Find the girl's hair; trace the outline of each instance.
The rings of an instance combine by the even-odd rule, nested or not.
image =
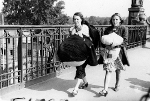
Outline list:
[[[112,15],[110,19],[110,24],[113,25],[112,20],[114,16],[118,16],[119,17],[121,22],[119,23],[122,24],[124,22],[122,18],[119,13],[116,13]]]
[[[74,16],[79,16],[81,19],[82,20],[81,23],[82,25],[85,21],[85,20],[81,12],[76,12],[75,14],[74,12],[73,18],[74,20]]]

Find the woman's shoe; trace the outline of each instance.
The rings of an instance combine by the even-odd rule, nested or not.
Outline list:
[[[88,82],[83,84],[79,87],[79,89],[83,89],[88,87]]]
[[[106,97],[108,93],[108,91],[104,90],[100,91],[99,94],[101,94],[101,95]]]
[[[78,94],[78,90],[76,90],[74,89],[72,93],[73,97],[74,96]]]
[[[55,101],[55,99],[49,99],[51,100],[47,100],[50,101]]]
[[[115,86],[114,90],[115,92],[119,91],[119,86]]]
[[[10,100],[12,101],[24,101],[26,99],[23,97],[21,98],[14,98]]]

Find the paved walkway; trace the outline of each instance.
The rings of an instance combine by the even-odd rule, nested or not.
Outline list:
[[[70,101],[139,101],[142,96],[147,93],[147,91],[150,86],[150,40],[148,40],[148,41],[145,48],[139,47],[132,49],[128,50],[128,54],[131,66],[130,67],[126,67],[126,71],[122,71],[122,76],[121,87],[119,91],[115,92],[111,89],[114,87],[115,81],[115,73],[112,73],[112,78],[110,83],[109,94],[105,97],[99,95],[98,92],[102,90],[103,86],[105,71],[103,71],[102,65],[100,65],[92,67],[88,66],[86,69],[88,82],[89,82],[89,86],[88,88],[79,90],[78,96],[72,97],[70,93],[71,93],[76,83],[74,79],[73,80],[75,73],[75,68],[71,68],[71,69],[66,71],[68,72],[55,78],[50,79],[44,82],[31,86],[27,88],[24,88],[18,91],[15,91],[6,95],[2,96],[1,99],[5,101],[11,101],[9,100],[15,97],[24,97],[27,99],[31,98],[36,99],[46,99],[46,101],[48,101],[48,99],[54,98],[55,100],[56,101],[60,101],[60,99],[67,99]],[[20,100],[23,101],[29,101],[27,100]]]

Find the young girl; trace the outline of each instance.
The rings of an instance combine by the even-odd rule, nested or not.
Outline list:
[[[104,32],[104,35],[108,35],[112,33],[115,32],[117,35],[121,36],[123,38],[123,41],[122,44],[115,47],[112,47],[112,45],[107,45],[106,46],[104,45],[104,48],[107,49],[107,51],[109,51],[109,53],[110,55],[108,55],[108,61],[110,56],[111,57],[111,55],[113,56],[113,53],[111,54],[111,52],[113,52],[113,50],[115,48],[116,49],[116,53],[118,53],[119,52],[119,58],[117,54],[117,58],[116,57],[114,59],[109,59],[114,61],[115,60],[115,62],[111,62],[111,65],[107,65],[108,63],[103,63],[103,61],[102,60],[106,60],[102,58],[102,57],[100,56],[99,60],[98,61],[99,61],[99,64],[103,63],[104,64],[104,69],[105,67],[111,66],[111,68],[112,70],[115,70],[116,73],[116,83],[115,83],[115,88],[114,88],[114,91],[118,91],[120,86],[120,76],[121,76],[121,71],[124,68],[123,65],[127,65],[127,66],[130,66],[129,61],[128,61],[127,52],[126,52],[126,47],[128,43],[128,34],[126,28],[124,26],[122,26],[123,21],[120,15],[120,14],[116,13],[112,15],[110,19],[110,24],[112,25],[106,28]],[[106,96],[108,94],[108,85],[109,85],[110,79],[111,78],[111,75],[110,76],[111,73],[110,70],[108,68],[106,68],[106,75],[105,75],[105,79],[104,79],[104,89],[101,92],[99,92],[101,95]],[[109,39],[112,40],[112,38]],[[118,49],[119,47],[120,49]],[[106,61],[104,61],[104,62],[106,62]],[[102,47],[103,47],[103,44]],[[119,51],[119,50],[121,50]],[[116,60],[115,59],[116,58]],[[122,64],[124,64],[122,65]],[[112,66],[112,65],[114,65]],[[114,68],[114,67],[116,67]],[[107,60],[107,59],[106,59]]]

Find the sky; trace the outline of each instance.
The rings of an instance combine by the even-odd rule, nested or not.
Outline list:
[[[127,17],[129,14],[129,13],[128,9],[131,8],[131,1],[133,0],[61,0],[65,2],[65,10],[64,8],[63,13],[69,16],[74,16],[72,15],[76,12],[83,12],[81,13],[85,16],[84,17],[94,16],[105,17],[110,17],[112,14],[117,13],[121,13],[119,14],[123,17]],[[149,17],[150,15],[150,0],[143,0],[143,8],[144,6],[146,16]],[[0,10],[1,10],[3,6],[2,4],[3,0],[0,0]]]
[[[62,0],[65,2],[65,6],[64,13],[70,16],[72,16],[75,12],[79,11],[83,13],[84,16],[95,16],[106,17],[110,17],[112,14],[117,13],[121,13],[119,14],[123,17],[127,17],[129,14],[129,13],[128,9],[131,8],[131,1],[133,0]],[[144,6],[146,16],[150,16],[150,0],[143,0],[143,8]]]

